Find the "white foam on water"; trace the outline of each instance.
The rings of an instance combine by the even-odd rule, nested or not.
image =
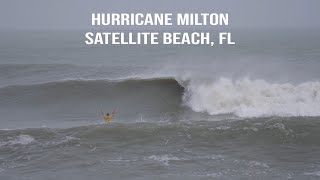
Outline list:
[[[32,143],[34,140],[34,138],[28,135],[22,135],[24,134],[20,135],[6,142],[0,142],[0,147],[4,146],[13,145],[26,145]]]
[[[46,145],[59,145],[67,143],[71,141],[81,140],[78,138],[77,138],[70,136],[65,136],[64,138],[58,141],[48,142],[47,141]]]
[[[277,129],[278,130],[286,135],[289,135],[293,133],[293,130],[288,128],[283,124],[279,123],[275,123],[275,124],[268,126],[267,128],[273,129]]]
[[[224,156],[222,155],[211,155],[209,156],[197,156],[190,159],[191,161],[191,159],[194,160],[222,160],[223,161],[224,160]]]
[[[34,138],[28,135],[21,135],[17,136],[14,140],[9,141],[11,145],[12,143],[12,145],[15,144],[20,144],[25,145],[29,144],[34,141]]]
[[[179,158],[171,155],[166,154],[164,155],[154,155],[147,157],[150,159],[155,160],[160,162],[166,166],[169,166],[169,161],[176,161],[180,160]]]
[[[306,173],[308,172],[302,174],[306,175],[317,176],[319,176],[320,178],[320,171],[315,171],[317,172],[310,172]]]
[[[137,158],[132,158],[128,159],[124,158],[121,156],[113,159],[109,159],[105,161],[110,162],[135,162],[141,160]]]
[[[169,166],[169,162],[172,161],[180,161],[197,160],[224,160],[224,157],[221,155],[202,156],[198,156],[190,158],[179,158],[174,156],[170,154],[166,154],[162,155],[153,155],[148,157],[148,159],[150,159],[161,162],[163,164],[166,166]]]
[[[220,130],[227,130],[231,128],[227,126],[218,126],[220,127],[216,127],[215,129]]]
[[[213,172],[213,173],[202,174],[196,173],[191,174],[194,176],[200,177],[204,177],[217,178],[223,176],[223,173],[220,172],[216,173]]]
[[[221,78],[214,81],[199,82],[195,81],[190,81],[186,87],[186,92],[184,96],[184,103],[196,112],[205,112],[211,115],[226,114],[233,114],[240,117],[252,117],[275,116],[287,117],[296,116],[320,116],[320,82],[307,82],[296,85],[285,83],[284,84],[270,83],[264,80],[254,80],[246,79],[234,80],[226,78]]]
[[[250,161],[247,163],[251,166],[258,166],[266,168],[270,168],[269,167],[266,163],[255,161]]]
[[[249,131],[251,130],[256,132],[260,131],[256,128],[254,127],[243,127],[242,130],[246,131],[250,130]]]

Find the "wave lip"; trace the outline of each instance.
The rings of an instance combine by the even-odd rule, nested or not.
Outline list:
[[[227,78],[221,78],[216,81],[206,82],[193,82],[191,81],[184,96],[184,100],[185,104],[195,111],[200,112],[206,112],[211,115],[224,114],[234,114],[240,117],[253,117],[276,116],[286,117],[297,116],[320,116],[320,82],[306,82],[301,84],[295,85],[287,83],[283,84],[271,83],[261,80],[240,79],[235,81]]]

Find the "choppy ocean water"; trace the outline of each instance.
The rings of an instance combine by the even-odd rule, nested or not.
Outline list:
[[[308,30],[308,33],[297,31],[241,31],[232,33],[237,42],[236,46],[115,46],[85,46],[83,32],[5,32],[1,34],[0,51],[0,173],[1,179],[175,179],[318,179],[320,175],[319,133],[320,127],[320,35],[317,31]],[[117,112],[112,123],[104,124],[100,115],[101,111],[112,111],[115,108]]]

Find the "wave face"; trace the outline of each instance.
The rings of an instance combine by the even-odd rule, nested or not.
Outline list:
[[[32,85],[9,86],[4,88],[0,88],[0,95],[1,99],[0,106],[0,111],[4,120],[0,123],[4,123],[3,127],[12,128],[19,123],[19,128],[23,123],[28,127],[38,127],[44,125],[63,126],[68,125],[72,126],[79,125],[91,124],[97,120],[101,121],[101,111],[105,113],[115,110],[117,111],[117,118],[127,122],[144,119],[148,119],[148,121],[167,119],[168,113],[172,114],[171,118],[184,108],[180,108],[183,94],[183,88],[178,84],[176,80],[168,78],[169,79],[150,79],[146,80],[140,79],[130,79],[113,81],[107,80],[71,80]]]
[[[5,87],[0,89],[0,95],[3,100],[1,104],[5,104],[23,105],[27,104],[31,106],[34,105],[40,105],[49,103],[64,102],[67,100],[81,101],[89,99],[94,99],[107,98],[118,99],[124,96],[129,96],[134,93],[137,98],[148,101],[149,100],[142,97],[153,94],[156,101],[157,95],[160,96],[164,95],[168,92],[174,92],[181,93],[182,89],[175,79],[170,78],[158,79],[137,79],[115,80],[114,81],[108,80],[70,80],[30,85],[18,85]],[[174,97],[167,97],[170,99],[177,99]]]
[[[151,46],[95,46],[88,48],[82,41],[84,32],[0,32],[0,179],[31,179],[35,180],[52,179],[128,179],[132,180],[169,179],[319,179],[320,135],[320,103],[319,99],[320,61],[320,41],[319,30],[311,31],[276,31],[271,30],[260,32],[247,30],[243,32],[233,32],[233,37],[238,42],[236,46]],[[101,111],[108,112],[116,111],[113,121],[107,124],[103,122]]]
[[[295,85],[287,83],[283,84],[274,83],[270,83],[263,80],[252,80],[246,79],[234,80],[225,78],[221,78],[215,81],[202,83],[191,82],[187,88],[187,92],[184,97],[185,103],[195,111],[200,112],[206,112],[212,115],[223,114],[228,114],[230,113],[240,117],[250,117],[273,116],[282,116],[286,117],[295,116],[320,116],[320,82],[307,82]]]
[[[281,83],[272,83],[262,80],[256,80],[244,79],[234,80],[226,78],[198,81],[186,79],[165,78],[142,79],[136,78],[117,80],[66,80],[40,84],[9,86],[0,89],[0,111],[4,120],[1,122],[5,128],[13,128],[17,125],[24,127],[32,127],[47,126],[60,127],[80,125],[87,125],[101,121],[101,112],[117,111],[117,117],[125,122],[145,121],[150,122],[168,120],[172,121],[189,120],[222,120],[228,118],[263,117],[278,116],[282,117],[305,116],[320,116],[320,83],[316,81],[297,84]]]

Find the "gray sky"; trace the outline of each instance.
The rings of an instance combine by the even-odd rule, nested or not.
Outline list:
[[[320,0],[196,0],[192,1],[188,0],[115,0],[46,0],[1,0],[0,5],[0,29],[81,29],[90,28],[91,17],[91,13],[98,12],[126,12],[130,13],[135,12],[200,12],[229,12],[230,24],[233,27],[250,28],[284,28],[288,27],[301,28],[307,28],[320,27],[319,12],[320,4]]]

